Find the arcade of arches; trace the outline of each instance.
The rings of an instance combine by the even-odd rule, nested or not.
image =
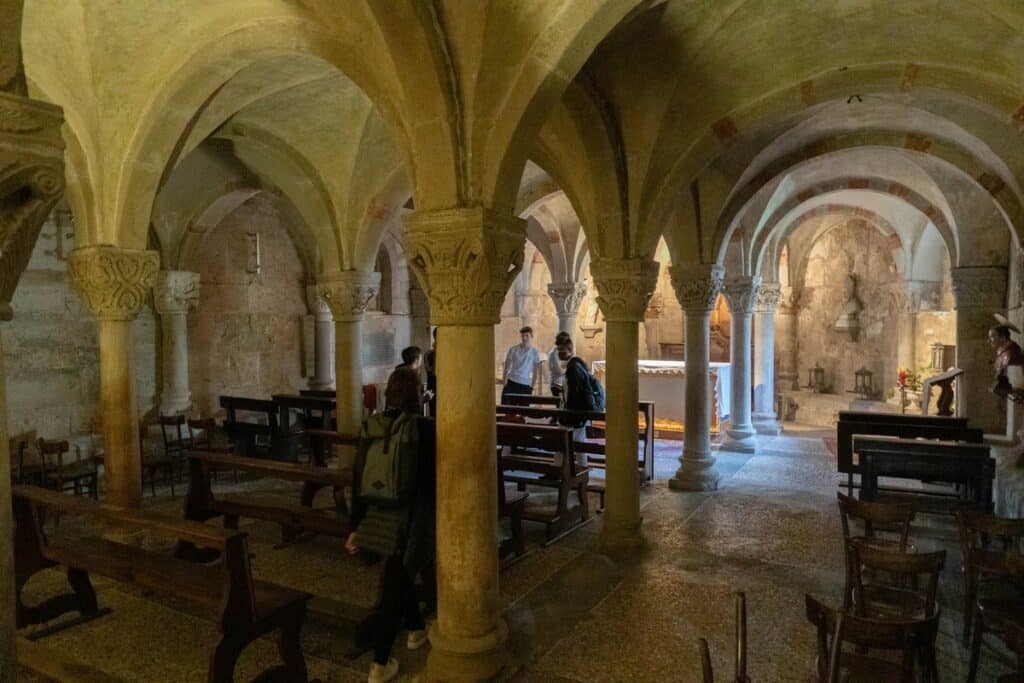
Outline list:
[[[429,680],[485,680],[517,670],[529,680],[632,680],[631,669],[552,665],[571,645],[523,646],[527,632],[567,638],[583,613],[550,612],[565,628],[525,624],[524,606],[565,599],[575,585],[673,589],[671,576],[716,576],[716,562],[699,530],[744,536],[743,521],[715,527],[712,507],[744,494],[746,513],[773,517],[762,494],[834,523],[835,465],[827,451],[792,459],[809,442],[820,446],[843,408],[900,413],[899,368],[918,378],[959,366],[955,410],[1009,451],[1022,414],[990,392],[993,353],[985,337],[995,312],[1024,327],[1024,144],[1024,7],[1010,0],[956,2],[603,0],[324,2],[313,0],[0,0],[0,314],[2,335],[0,469],[9,467],[8,436],[32,430],[100,460],[100,496],[117,507],[148,507],[139,452],[160,448],[160,415],[218,416],[220,395],[260,398],[307,389],[335,390],[338,432],[356,434],[363,418],[363,385],[383,386],[405,346],[437,347],[437,608],[428,655],[415,663]],[[500,574],[494,529],[501,525],[495,480],[495,407],[504,357],[528,324],[545,359],[558,330],[568,331],[607,389],[606,461],[599,521]],[[11,488],[0,479],[0,682],[14,679]],[[656,404],[659,432],[653,485],[636,486],[637,404],[668,373],[671,390]],[[637,663],[636,680],[691,680],[700,664],[690,651]],[[749,492],[751,469],[776,452],[795,468],[793,490]],[[1011,463],[997,478],[1006,513],[1021,515],[1024,484]],[[747,558],[770,568],[758,581],[784,586],[791,578],[768,555]],[[699,548],[703,564],[642,565]],[[792,631],[808,648],[785,651],[813,669],[813,636]],[[833,585],[835,565],[801,577],[799,585]],[[799,625],[803,600],[771,603]],[[953,637],[942,657],[958,667],[966,657]],[[577,642],[606,645],[622,634],[611,629]],[[860,370],[870,371],[872,390],[852,393]],[[590,559],[587,571],[566,563],[569,551]],[[673,607],[682,613],[703,596],[697,590]],[[911,390],[904,409],[921,412],[920,393]],[[819,471],[822,489],[806,493],[810,470]],[[703,627],[728,632],[726,620],[707,618]],[[320,549],[344,563],[340,544]]]

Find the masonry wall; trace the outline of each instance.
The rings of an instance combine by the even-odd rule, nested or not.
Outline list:
[[[88,449],[92,440],[85,435],[100,431],[98,323],[69,285],[66,257],[74,247],[70,213],[58,209],[47,219],[27,268],[13,297],[14,320],[3,325],[4,361],[6,365],[8,425],[11,434],[33,429],[45,438],[69,438]],[[136,389],[140,416],[155,413],[158,378],[157,356],[159,332],[151,305],[146,305],[133,325],[135,344]]]

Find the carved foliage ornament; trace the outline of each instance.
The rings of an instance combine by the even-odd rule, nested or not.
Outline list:
[[[325,318],[329,320],[332,318],[332,313],[326,299],[320,294],[318,284],[307,285],[306,292],[307,303],[310,314],[317,318]]]
[[[145,301],[146,294],[155,283],[159,267],[159,254],[154,251],[124,249],[112,246],[102,245],[80,248],[71,252],[68,259],[68,267],[72,285],[90,309],[100,320],[131,321],[137,316]]]
[[[752,313],[761,289],[761,276],[735,276],[726,278],[723,285],[723,292],[726,298],[731,314],[745,315]]]
[[[62,117],[60,108],[0,92],[0,320],[9,320],[12,316],[10,302],[21,274],[27,265],[43,223],[64,191],[63,146],[60,131]],[[33,120],[30,131],[16,121]],[[8,112],[14,112],[13,118],[8,118]]]
[[[681,306],[684,311],[711,311],[715,306],[718,297],[724,285],[724,268],[717,265],[699,265],[682,264],[670,266],[670,274],[673,287]]]
[[[778,282],[762,283],[758,292],[754,308],[755,311],[769,313],[774,312],[780,303],[782,296],[781,286]]]
[[[500,322],[500,309],[508,288],[522,268],[526,235],[525,220],[480,207],[413,213],[405,216],[407,260],[429,299],[432,323],[438,325],[492,325]]]
[[[577,314],[580,306],[587,293],[587,287],[586,282],[566,283],[552,283],[548,285],[547,291],[554,303],[557,315],[562,316],[573,316]]]
[[[957,309],[970,308],[1000,308],[1004,307],[1007,284],[1007,273],[1005,268],[999,267],[961,267],[952,269],[952,289]]]
[[[157,277],[154,293],[154,301],[156,309],[160,314],[179,313],[186,313],[197,306],[199,301],[199,290],[200,278],[198,273],[185,271],[160,271]]]
[[[378,293],[380,282],[380,273],[364,271],[343,271],[317,285],[317,292],[327,304],[336,322],[351,322],[360,320],[372,298]]]
[[[648,258],[597,258],[592,261],[590,268],[598,293],[597,302],[607,321],[636,322],[642,320],[648,303],[656,288],[660,264]]]

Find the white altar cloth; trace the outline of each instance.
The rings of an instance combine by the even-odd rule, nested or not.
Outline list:
[[[655,414],[658,419],[663,418],[684,423],[685,401],[685,362],[665,360],[638,360],[639,399],[655,401]],[[708,395],[713,398],[719,420],[727,419],[730,411],[731,381],[731,368],[729,363],[714,362],[710,364],[711,390]],[[604,359],[593,362],[593,373],[604,384],[607,363]]]

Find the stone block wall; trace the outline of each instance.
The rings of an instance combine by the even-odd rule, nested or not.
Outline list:
[[[80,437],[99,430],[99,362],[97,322],[70,286],[65,259],[73,247],[73,229],[68,211],[57,209],[45,223],[26,271],[21,279],[13,300],[14,320],[3,325],[4,360],[7,372],[7,403],[9,431],[13,434],[32,428],[46,438],[70,438],[74,441],[89,441]],[[159,328],[151,306],[147,305],[133,324],[135,337],[136,389],[140,415],[152,414],[155,410],[158,381]]]

